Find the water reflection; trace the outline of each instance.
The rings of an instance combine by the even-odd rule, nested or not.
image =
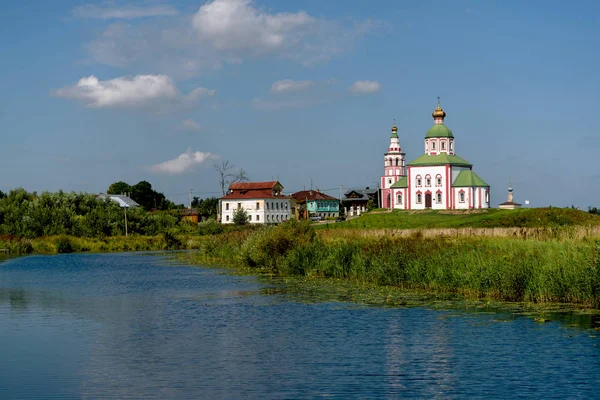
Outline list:
[[[3,263],[0,269],[0,377],[0,398],[84,397],[95,398],[310,398],[319,396],[376,398],[397,397],[512,397],[516,393],[541,396],[586,397],[600,381],[600,360],[596,339],[590,337],[590,330],[566,327],[574,322],[590,329],[598,326],[598,316],[574,313],[551,314],[549,323],[537,324],[529,317],[477,307],[464,307],[461,311],[424,308],[376,308],[337,302],[301,301],[286,291],[262,285],[255,278],[224,275],[215,270],[166,265],[162,257],[149,258],[133,254],[28,257]]]

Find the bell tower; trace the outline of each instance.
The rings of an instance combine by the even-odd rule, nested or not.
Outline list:
[[[402,150],[399,139],[397,127],[395,123],[391,129],[392,133],[390,139],[388,150],[384,155],[384,174],[381,178],[380,184],[382,199],[382,208],[392,208],[393,205],[391,197],[391,191],[390,187],[403,176],[406,176],[406,169],[405,154]]]

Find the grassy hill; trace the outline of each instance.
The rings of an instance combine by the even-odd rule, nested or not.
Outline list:
[[[504,210],[496,209],[465,211],[454,210],[450,211],[404,211],[396,210],[392,212],[376,212],[366,213],[356,218],[336,224],[336,228],[410,229],[445,228],[482,228],[511,227],[525,227],[532,228],[576,225],[574,226],[600,225],[600,216],[591,214],[587,212],[570,208],[525,208],[514,210]]]

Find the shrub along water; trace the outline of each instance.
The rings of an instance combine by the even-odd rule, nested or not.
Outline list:
[[[440,292],[453,292],[467,295],[508,301],[552,302],[576,303],[596,307],[600,307],[600,241],[589,239],[554,239],[540,240],[516,238],[481,237],[443,237],[427,238],[417,233],[410,237],[351,237],[319,236],[306,224],[291,221],[276,227],[267,227],[249,232],[232,232],[206,238],[203,242],[201,251],[193,256],[196,263],[219,263],[258,269],[263,272],[285,276],[290,275],[313,277],[340,278],[358,282]]]

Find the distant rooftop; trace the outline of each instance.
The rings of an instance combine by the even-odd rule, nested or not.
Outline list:
[[[108,194],[107,197],[116,202],[119,203],[120,207],[140,207],[140,205],[128,196],[122,195]]]

